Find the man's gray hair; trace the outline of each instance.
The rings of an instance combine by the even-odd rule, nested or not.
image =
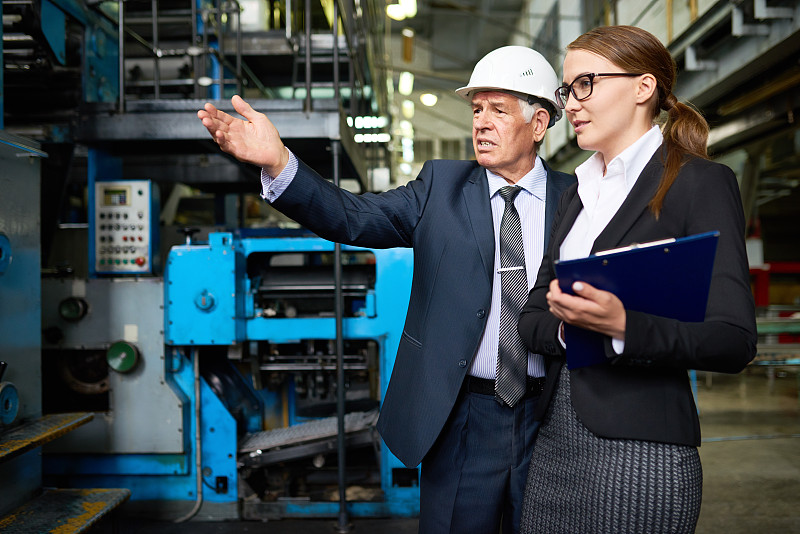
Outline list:
[[[537,102],[530,103],[525,99],[519,98],[520,109],[522,113],[526,123],[530,123],[537,109],[544,107]]]

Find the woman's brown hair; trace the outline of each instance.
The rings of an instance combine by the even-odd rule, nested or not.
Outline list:
[[[671,91],[676,77],[676,64],[668,50],[655,36],[644,30],[631,26],[602,26],[586,32],[567,46],[567,50],[584,50],[605,58],[626,72],[649,73],[655,77],[657,84],[657,97],[653,99],[652,119],[656,119],[664,109],[667,113],[667,119],[663,131],[666,149],[665,170],[657,190],[648,206],[657,218],[663,205],[664,198],[688,156],[707,158],[707,143],[709,128],[704,118],[693,108],[677,100]]]

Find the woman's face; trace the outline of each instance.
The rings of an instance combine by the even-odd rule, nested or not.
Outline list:
[[[651,127],[651,121],[641,113],[639,84],[641,77],[605,76],[598,76],[593,79],[591,96],[579,102],[571,93],[565,105],[566,116],[576,132],[578,145],[583,149],[600,152],[607,164],[622,151],[641,137]],[[583,50],[569,50],[566,55],[563,67],[563,83],[571,84],[578,76],[589,73],[617,73],[626,72],[620,67],[599,55]]]

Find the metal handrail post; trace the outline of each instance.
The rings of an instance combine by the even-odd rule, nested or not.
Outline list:
[[[192,54],[192,63],[193,85],[193,94],[195,98],[200,98],[200,86],[198,82],[199,75],[199,70],[201,54]],[[191,31],[192,47],[196,47],[198,43],[198,37],[197,18],[198,14],[197,5],[198,0],[190,0],[191,6]]]
[[[158,0],[151,0],[152,18],[153,45],[154,55],[153,63],[154,71],[154,99],[160,99],[160,62],[161,52],[159,43],[158,22]]]
[[[236,41],[236,67],[237,89],[237,94],[242,95],[243,87],[242,64],[242,39],[241,16],[242,11],[241,6],[238,0],[234,0],[237,24],[236,25],[237,30]]]
[[[343,321],[341,244],[336,242],[334,249],[335,316],[336,320],[337,402],[337,439],[339,506],[338,522],[336,528],[338,533],[346,533],[350,531],[346,506],[346,464],[345,393]],[[340,141],[335,139],[331,143],[333,162],[333,179],[334,185],[338,186],[340,179]]]
[[[224,56],[224,32],[222,24],[223,24],[223,0],[217,0],[217,26],[218,30],[217,34],[218,54],[219,52],[220,63],[218,72],[219,94],[221,100],[224,96],[224,83],[225,79],[224,70],[224,65],[222,59]]]
[[[285,7],[285,16],[286,30],[285,30],[287,42],[291,43],[293,36],[292,27],[293,21],[292,10],[293,8],[291,0],[286,0]]]
[[[304,105],[304,111],[309,114],[312,110],[311,89],[311,0],[305,0],[305,83],[306,93]]]
[[[339,64],[340,60],[339,56],[338,37],[338,0],[334,0],[333,5],[333,22],[332,26],[333,48],[333,73],[334,99],[337,106],[339,105],[340,93],[340,75],[339,70],[340,66]]]
[[[345,422],[346,398],[344,388],[343,333],[341,324],[343,320],[343,305],[341,293],[341,246],[338,242],[335,246],[335,281],[336,285],[337,349],[337,421],[338,431],[337,435],[339,503],[339,510],[337,528],[338,533],[346,533],[350,531],[347,509],[346,492],[346,457]],[[333,80],[335,103],[339,104],[339,61],[338,38],[338,0],[334,0],[332,29],[333,43]],[[340,141],[334,139],[332,146],[334,184],[338,187],[340,178],[340,163],[339,159]]]
[[[125,112],[125,78],[124,55],[124,0],[118,0],[118,29],[119,67],[119,97],[118,101],[120,114]]]

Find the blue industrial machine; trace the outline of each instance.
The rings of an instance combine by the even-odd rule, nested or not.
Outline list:
[[[198,355],[224,348],[229,358],[249,370],[253,387],[263,407],[261,425],[242,404],[228,403],[229,412],[237,414],[240,432],[237,456],[241,479],[258,499],[244,498],[243,516],[257,518],[299,515],[334,516],[337,503],[323,496],[333,488],[326,456],[335,450],[336,369],[334,299],[333,243],[314,237],[244,237],[225,232],[209,234],[208,243],[177,246],[170,251],[165,274],[165,343],[176,351]],[[342,275],[345,396],[349,480],[361,489],[362,498],[349,503],[351,514],[370,516],[418,514],[418,471],[405,469],[385,448],[374,430],[379,403],[389,379],[409,297],[412,253],[405,249],[381,250],[342,246]],[[235,391],[225,390],[221,399],[242,398]]]
[[[267,237],[257,230],[209,233],[207,242],[193,240],[187,228],[187,243],[172,247],[166,260],[164,278],[116,275],[85,280],[43,279],[44,361],[59,370],[59,380],[46,382],[45,407],[95,410],[95,420],[48,447],[44,465],[49,480],[66,486],[131,488],[131,506],[164,517],[177,518],[193,507],[189,515],[209,519],[336,516],[337,410],[334,244],[313,236]],[[419,508],[418,469],[406,469],[384,446],[374,427],[380,402],[390,376],[409,297],[412,254],[408,249],[381,250],[342,246],[343,366],[345,377],[345,443],[347,454],[348,513],[357,516],[415,516]]]
[[[41,417],[41,384],[39,380],[41,347],[39,331],[41,293],[39,277],[40,253],[38,230],[38,204],[25,202],[39,195],[38,174],[41,156],[45,156],[35,142],[0,131],[0,185],[5,193],[0,196],[0,303],[0,337],[2,341],[0,371],[0,444],[16,422]],[[25,471],[28,475],[12,487],[0,482],[0,516],[34,496],[41,484],[41,462],[38,450],[16,456],[6,455],[4,443],[0,448],[0,481],[12,480]]]
[[[276,218],[244,221],[259,184],[252,169],[223,157],[195,117],[199,99],[224,100],[236,91],[266,112],[303,159],[327,178],[340,175],[366,190],[367,167],[388,166],[383,149],[364,150],[355,143],[344,116],[372,115],[387,107],[386,93],[373,79],[369,59],[383,44],[367,33],[363,21],[384,9],[382,4],[345,2],[340,24],[330,24],[320,5],[281,4],[254,18],[251,10],[267,4],[171,0],[155,3],[85,2],[74,0],[34,0],[3,3],[4,68],[0,76],[0,126],[33,134],[42,145],[41,189],[29,198],[41,197],[41,296],[16,309],[42,316],[26,334],[41,335],[41,359],[11,357],[0,388],[3,421],[41,411],[45,416],[82,413],[80,427],[41,448],[41,477],[35,476],[29,494],[40,484],[70,488],[123,488],[130,491],[129,506],[150,515],[179,520],[327,516],[337,515],[337,453],[346,456],[347,510],[355,516],[417,515],[419,470],[405,468],[384,447],[374,427],[402,329],[410,285],[411,251],[338,247]],[[9,281],[20,275],[20,237],[0,227],[0,286],[13,294],[26,292]],[[183,222],[167,214],[186,191],[199,207],[204,222]],[[26,399],[41,390],[41,407]],[[0,497],[17,491],[0,483]],[[330,65],[311,74],[320,58]],[[191,236],[200,224],[202,240]]]
[[[110,2],[92,4],[76,0],[40,0],[29,2],[3,2],[3,32],[7,37],[3,42],[5,74],[0,80],[4,86],[0,107],[6,118],[0,117],[0,127],[37,126],[47,142],[73,142],[75,109],[82,103],[114,103],[120,94],[118,32],[113,20],[115,7]]]
[[[90,422],[93,414],[62,410],[57,413],[45,413],[43,402],[41,321],[42,297],[40,277],[41,263],[39,204],[30,200],[39,197],[39,172],[42,159],[47,157],[36,142],[0,131],[0,185],[5,193],[0,198],[0,329],[0,484],[0,523],[3,531],[16,532],[50,531],[67,523],[76,529],[86,528],[128,498],[130,490],[126,488],[90,488],[79,490],[65,488],[43,487],[42,446]]]

